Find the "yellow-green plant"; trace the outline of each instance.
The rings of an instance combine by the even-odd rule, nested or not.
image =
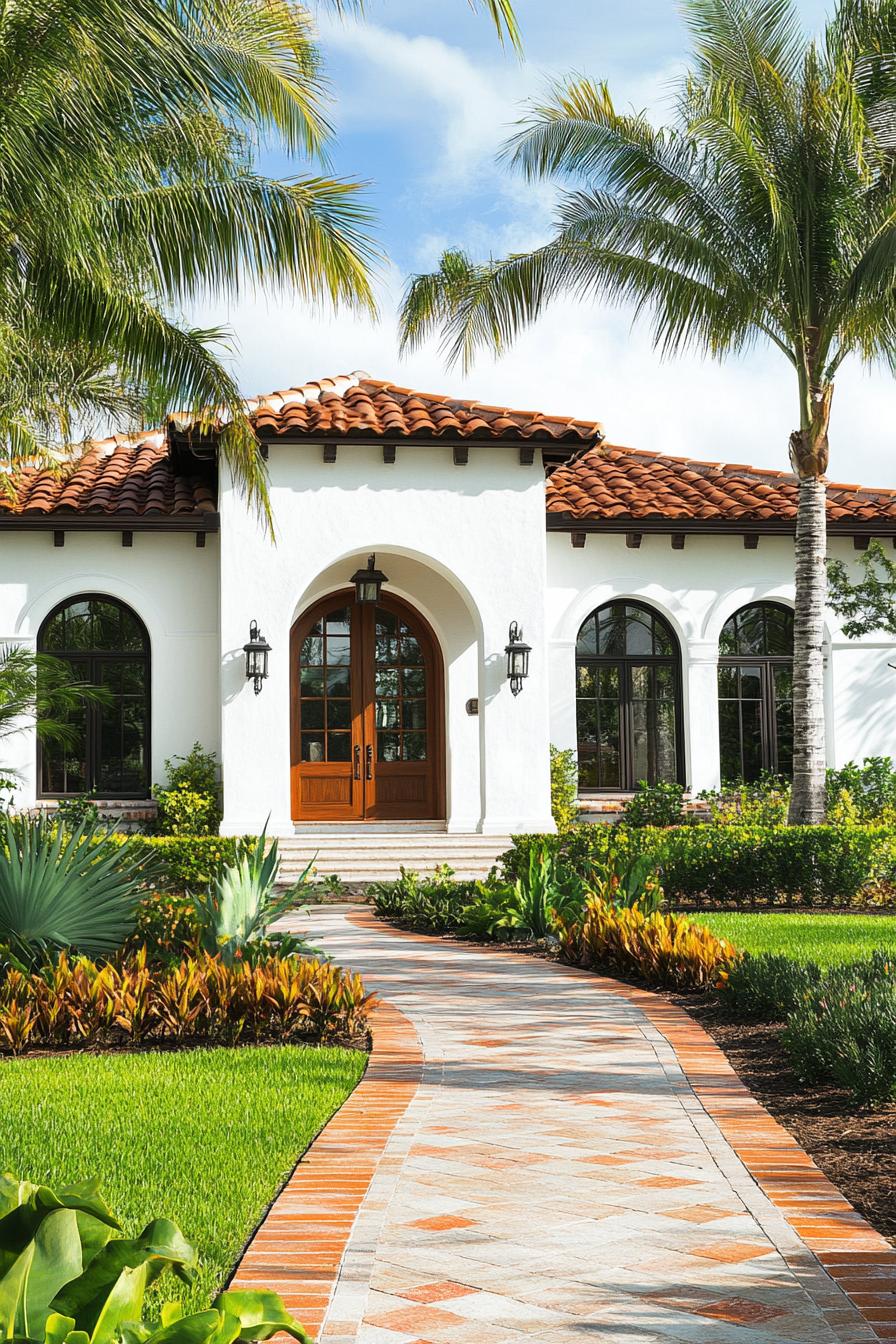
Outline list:
[[[65,954],[37,973],[12,968],[0,984],[0,1052],[16,1054],[33,1047],[81,1048],[150,1041],[285,1041],[354,1036],[363,1026],[372,1001],[359,976],[330,963],[292,957],[270,957],[227,964],[219,957],[201,953],[160,971],[148,968],[145,948],[136,955],[100,965],[83,957],[71,959]]]
[[[564,961],[591,969],[605,969],[636,977],[652,985],[680,989],[705,988],[716,984],[724,971],[733,964],[738,955],[733,946],[685,916],[656,912],[645,914],[636,906],[619,908],[598,897],[590,897],[580,918],[569,921],[558,920],[560,951]]]

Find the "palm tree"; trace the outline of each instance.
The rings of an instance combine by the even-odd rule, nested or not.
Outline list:
[[[226,298],[253,284],[290,284],[305,298],[372,309],[370,216],[355,184],[316,171],[283,181],[266,177],[254,165],[259,144],[274,142],[291,155],[322,163],[329,134],[321,61],[311,14],[292,0],[17,0],[0,6],[0,454],[10,461],[39,454],[97,414],[126,413],[140,421],[160,402],[226,422],[222,450],[252,499],[265,504],[264,472],[235,382],[216,351],[225,333],[188,330],[172,313],[204,291]],[[485,0],[501,35],[519,43],[511,0]],[[326,0],[340,8],[359,8],[360,0]]]
[[[11,737],[33,729],[41,742],[75,748],[79,740],[77,718],[88,702],[104,707],[112,702],[108,689],[78,680],[67,662],[18,644],[0,644],[0,754]],[[0,794],[11,791],[18,783],[16,771],[0,756]]]
[[[693,65],[678,92],[674,124],[658,130],[642,115],[617,111],[606,87],[579,78],[554,89],[544,104],[534,106],[505,150],[506,159],[530,179],[547,178],[563,184],[552,239],[533,252],[477,265],[458,251],[444,255],[439,271],[410,282],[402,312],[403,343],[410,348],[441,327],[448,359],[469,363],[479,346],[500,351],[559,294],[634,303],[636,314],[651,313],[655,344],[665,356],[692,348],[719,358],[768,340],[783,354],[796,378],[798,426],[789,437],[789,457],[800,483],[795,547],[794,772],[790,821],[815,823],[824,817],[823,637],[828,431],[835,374],[847,355],[896,364],[896,5],[893,0],[842,0],[821,39],[809,42],[800,28],[794,0],[684,0],[683,12],[693,41]]]

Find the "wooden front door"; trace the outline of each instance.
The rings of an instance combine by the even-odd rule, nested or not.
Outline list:
[[[443,816],[442,669],[438,647],[426,622],[403,602],[384,596],[378,604],[357,604],[352,589],[320,602],[296,622],[291,633],[291,759],[292,813],[294,820],[376,820],[435,819]]]

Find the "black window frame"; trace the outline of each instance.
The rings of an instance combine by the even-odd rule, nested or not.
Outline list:
[[[737,671],[739,688],[742,669],[758,667],[760,675],[760,771],[792,778],[792,760],[790,770],[781,770],[778,750],[777,705],[775,685],[775,670],[781,667],[793,670],[792,636],[794,612],[785,604],[771,599],[744,604],[727,618],[720,633],[719,668],[732,668]],[[791,654],[747,653],[721,653],[721,644],[728,626],[744,613],[757,610],[773,609],[784,613],[789,619],[791,638]],[[721,696],[721,686],[717,688],[717,697],[720,708],[719,740],[720,767],[722,771],[722,741],[721,702],[743,703],[743,697]],[[744,760],[743,720],[741,713],[739,720],[741,772],[737,779],[747,779],[743,772]],[[736,782],[723,772],[723,783]],[[767,626],[763,621],[763,629],[767,632]],[[792,684],[791,680],[791,708],[792,704]]]
[[[685,785],[683,718],[682,656],[680,642],[670,621],[657,609],[648,603],[630,598],[613,598],[590,611],[581,623],[577,635],[575,657],[575,679],[577,758],[579,770],[579,794],[586,798],[633,792],[643,775],[634,772],[633,721],[632,668],[642,666],[670,668],[673,681],[673,705],[675,740],[675,782]],[[597,677],[600,667],[617,667],[619,677],[619,784],[594,786],[581,784],[581,760],[600,755],[598,751],[583,747],[579,732],[578,701],[586,698],[579,695],[579,669],[582,665],[593,668]],[[652,642],[658,625],[669,641],[670,654],[580,654],[579,647],[583,630],[590,620],[597,620],[601,613],[618,606],[636,608],[651,618]]]
[[[124,600],[107,593],[91,591],[76,593],[57,603],[41,622],[37,638],[37,651],[66,663],[88,663],[86,675],[78,675],[78,680],[86,680],[94,684],[102,684],[102,677],[97,676],[97,668],[118,663],[143,662],[145,691],[144,712],[144,775],[139,789],[117,790],[99,786],[101,760],[100,739],[100,706],[88,703],[85,708],[86,726],[85,759],[86,768],[85,789],[69,791],[48,790],[43,787],[45,746],[38,737],[36,795],[38,800],[52,800],[76,797],[84,793],[108,801],[124,800],[143,801],[151,796],[152,703],[152,653],[149,632],[138,612]],[[142,634],[143,650],[77,649],[58,649],[45,647],[45,638],[52,621],[62,612],[78,603],[99,601],[116,607],[134,622]]]

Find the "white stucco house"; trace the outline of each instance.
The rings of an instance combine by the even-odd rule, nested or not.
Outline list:
[[[162,432],[93,443],[63,476],[27,472],[15,499],[0,499],[0,640],[51,650],[112,690],[113,704],[85,713],[76,750],[39,749],[31,734],[16,738],[20,806],[90,791],[102,800],[140,802],[163,776],[163,762],[198,740],[221,757],[224,786],[224,831],[292,834],[295,828],[415,824],[462,834],[550,829],[548,743],[577,749],[583,798],[616,798],[640,779],[677,778],[695,792],[729,777],[789,768],[791,624],[795,480],[785,473],[693,461],[610,445],[600,425],[410,391],[359,373],[305,384],[250,403],[269,473],[276,538],[272,540],[219,463],[215,441],[172,419]],[[896,647],[881,636],[850,643],[831,614],[827,629],[826,683],[829,762],[896,752]],[[848,561],[874,537],[896,537],[896,491],[830,486],[830,551]],[[527,676],[512,691],[505,652],[514,622],[530,650]],[[265,679],[247,678],[246,646],[254,622],[270,647]],[[384,579],[376,602],[359,602],[354,578],[372,554]]]

